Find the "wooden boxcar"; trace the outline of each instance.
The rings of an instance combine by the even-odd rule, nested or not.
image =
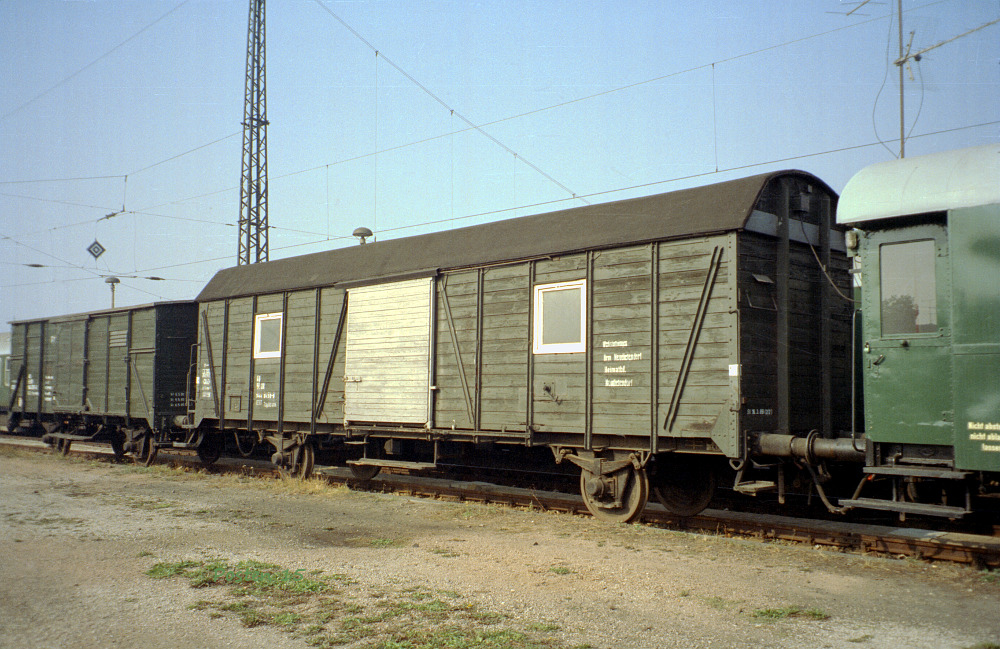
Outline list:
[[[176,419],[188,413],[186,399],[189,361],[196,338],[197,305],[190,301],[156,303],[53,318],[12,322],[12,395],[9,428],[32,428],[46,433],[51,441],[65,451],[73,440],[109,438],[118,454],[130,449],[139,451],[144,460],[151,460],[155,446],[151,443],[157,432],[174,427]]]
[[[843,238],[831,220],[837,195],[817,177],[787,170],[702,187],[347,248],[220,271],[198,296],[200,330],[195,425],[252,432],[275,447],[275,460],[297,471],[309,471],[316,442],[356,444],[365,454],[352,462],[360,476],[380,466],[432,466],[446,443],[471,442],[550,447],[557,461],[567,460],[581,466],[581,492],[594,515],[613,520],[632,520],[646,504],[650,480],[662,503],[684,514],[705,506],[713,485],[704,457],[745,462],[756,432],[796,433],[813,430],[826,437],[848,426],[850,306],[835,294],[851,290]]]

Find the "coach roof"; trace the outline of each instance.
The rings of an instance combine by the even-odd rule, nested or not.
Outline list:
[[[226,298],[359,282],[375,283],[391,279],[432,273],[441,270],[507,262],[595,249],[724,232],[743,229],[768,183],[781,176],[799,177],[833,194],[821,180],[802,171],[780,171],[689,189],[511,219],[457,229],[354,246],[267,262],[233,267],[219,271],[199,294],[196,301],[203,302]]]

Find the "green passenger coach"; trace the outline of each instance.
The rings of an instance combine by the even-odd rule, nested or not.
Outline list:
[[[837,222],[856,228],[848,237],[862,274],[863,345],[861,355],[865,400],[865,429],[868,458],[866,472],[895,481],[892,502],[855,498],[854,505],[923,513],[938,506],[941,513],[959,515],[969,510],[967,482],[974,472],[1000,472],[1000,145],[988,145],[872,165],[858,173],[846,186],[838,208]],[[923,504],[930,484],[951,484],[951,500]]]

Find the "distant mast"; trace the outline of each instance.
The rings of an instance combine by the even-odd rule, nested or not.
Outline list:
[[[268,261],[267,172],[267,129],[265,79],[265,0],[250,0],[249,9],[246,66],[245,99],[243,130],[242,175],[240,197],[238,265]]]

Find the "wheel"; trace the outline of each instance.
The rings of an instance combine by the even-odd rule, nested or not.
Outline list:
[[[137,441],[138,449],[134,455],[136,463],[146,467],[150,466],[155,460],[158,449],[151,433],[146,433]]]
[[[279,469],[283,477],[290,478],[296,478],[304,480],[311,476],[314,465],[314,450],[312,444],[307,441],[304,441],[296,446],[291,452],[291,464],[287,467],[282,467]]]
[[[115,431],[111,434],[110,443],[116,461],[120,461],[125,455],[125,448],[126,438],[125,434],[119,431]]]
[[[369,465],[355,465],[351,464],[349,467],[353,476],[361,480],[371,480],[379,474],[381,470],[381,466]]]
[[[716,487],[716,473],[706,462],[685,460],[681,461],[677,458],[669,460],[658,460],[652,479],[653,492],[657,499],[670,514],[682,517],[694,516],[704,510],[712,500]]]
[[[647,504],[649,492],[649,483],[646,471],[629,466],[606,476],[598,476],[586,470],[582,471],[580,481],[581,494],[587,508],[595,518],[608,522],[629,523],[638,519]],[[618,481],[624,481],[621,491],[621,502],[617,504],[614,495]]]
[[[198,456],[203,465],[207,467],[215,463],[221,455],[223,450],[223,440],[220,435],[209,434],[205,433],[197,449]]]

